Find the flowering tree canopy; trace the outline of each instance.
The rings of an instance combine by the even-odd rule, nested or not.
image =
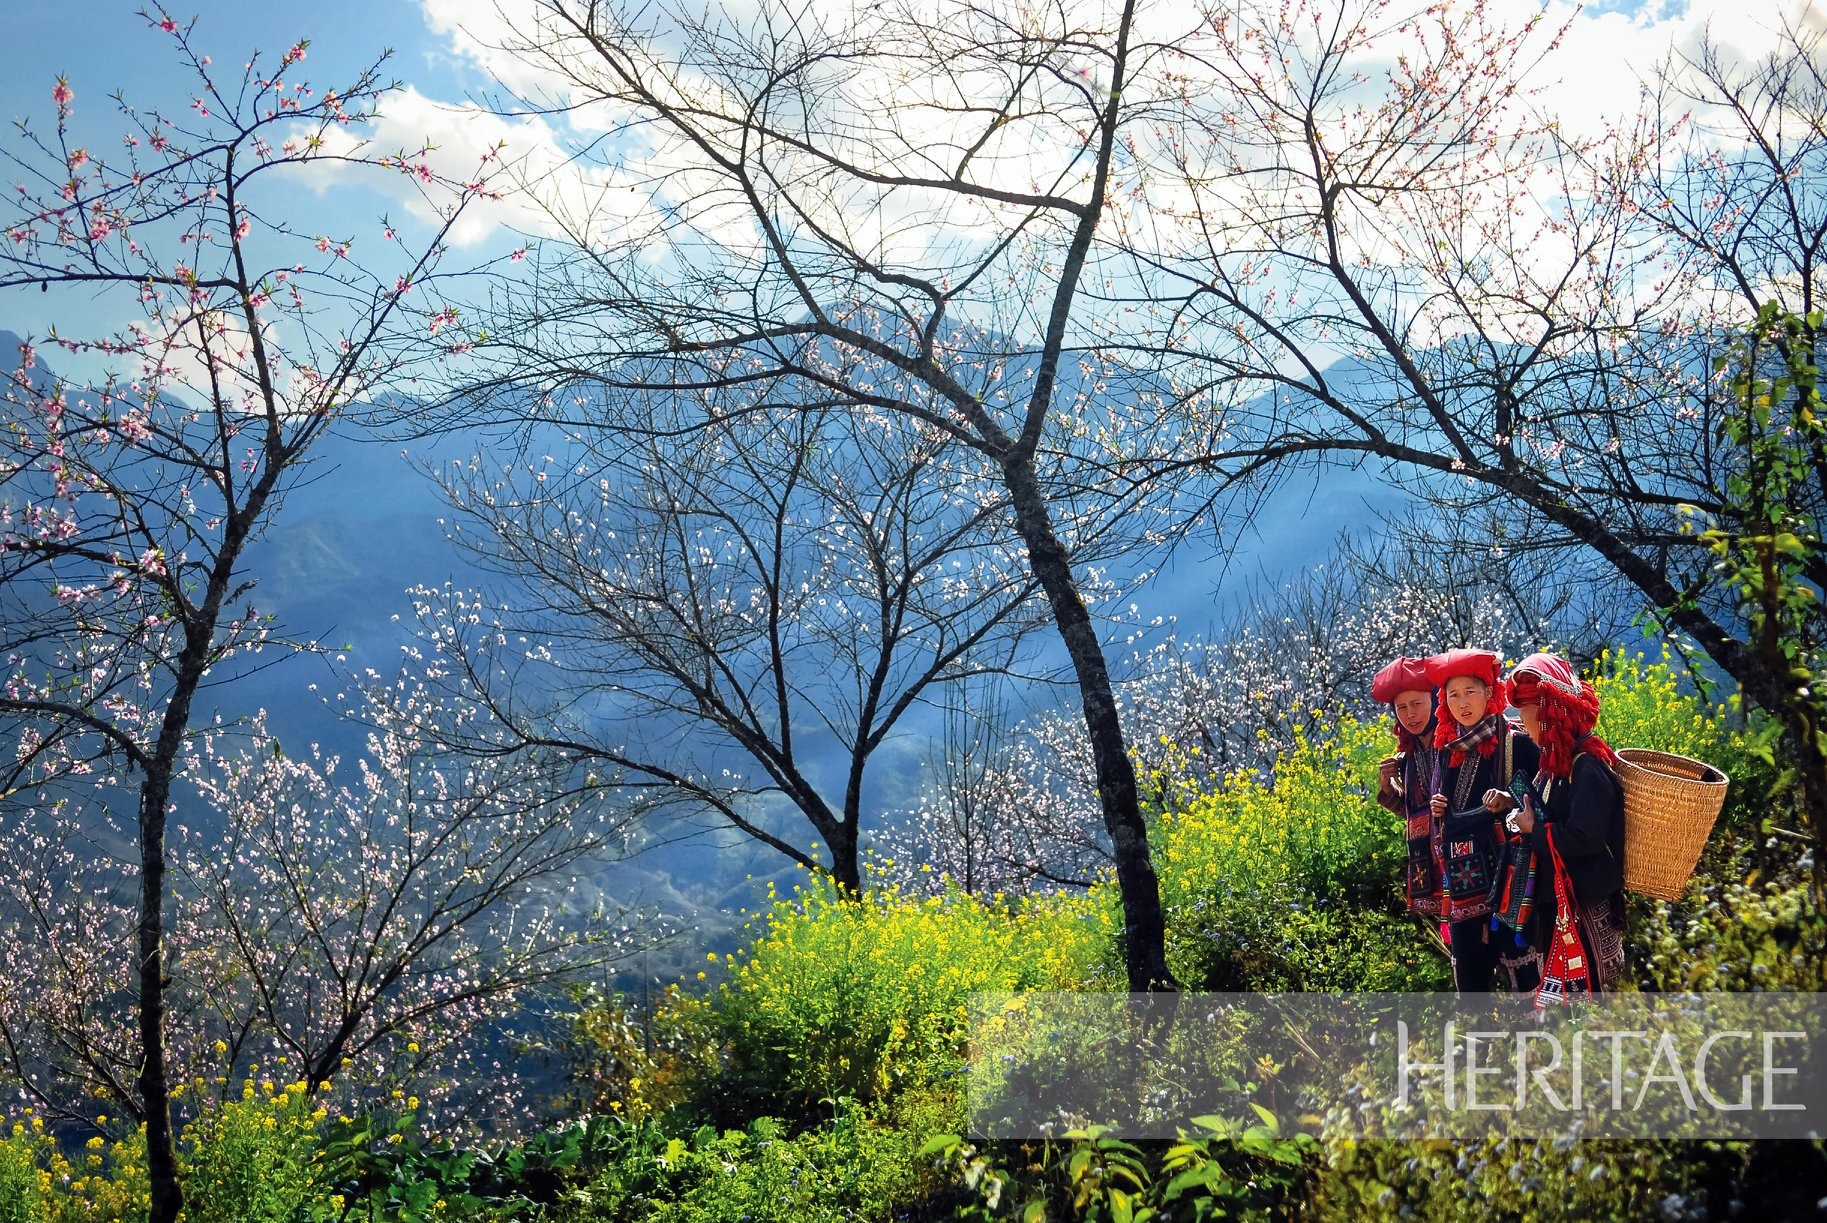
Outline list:
[[[17,179],[0,218],[0,293],[57,292],[56,305],[85,320],[27,340],[9,362],[0,429],[0,650],[7,663],[0,708],[18,743],[0,793],[39,822],[72,817],[115,795],[138,808],[129,825],[139,889],[135,952],[137,1043],[121,1034],[114,1047],[135,1081],[116,1083],[146,1122],[155,1220],[174,1219],[180,1198],[171,1152],[165,1011],[166,825],[200,690],[232,672],[232,661],[279,646],[273,619],[252,600],[242,566],[310,448],[365,395],[396,384],[449,345],[436,336],[443,235],[466,202],[487,191],[488,151],[470,181],[452,181],[429,170],[425,149],[375,149],[360,139],[387,87],[372,68],[341,89],[314,89],[301,78],[308,44],[301,39],[275,59],[256,55],[224,80],[174,17],[158,8],[146,20],[193,82],[188,99],[141,110],[118,98],[113,123],[79,121],[80,89],[62,77],[46,85],[56,118],[49,131],[28,125],[0,154]],[[291,206],[311,174],[403,175],[418,185],[437,223],[415,243],[381,222],[375,256],[356,259],[357,236],[308,230]],[[74,786],[90,792],[72,807],[53,796]]]

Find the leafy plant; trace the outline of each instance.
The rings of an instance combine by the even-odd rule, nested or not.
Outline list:
[[[1015,1218],[1027,1223],[1056,1219],[1142,1223],[1155,1219],[1267,1218],[1290,1199],[1315,1148],[1315,1138],[1306,1132],[1285,1133],[1271,1110],[1252,1104],[1257,1117],[1244,1121],[1211,1115],[1192,1118],[1172,1144],[1128,1142],[1100,1124],[1067,1131],[1061,1142],[977,1144],[951,1133],[931,1137],[918,1152],[947,1166],[973,1195],[956,1217],[982,1219]]]

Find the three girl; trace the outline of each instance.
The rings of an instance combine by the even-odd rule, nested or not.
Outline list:
[[[1538,1003],[1615,989],[1623,966],[1623,790],[1611,768],[1617,757],[1593,731],[1600,707],[1596,693],[1563,658],[1537,652],[1503,678],[1498,655],[1491,651],[1460,649],[1425,659],[1397,658],[1373,680],[1372,697],[1395,708],[1400,752],[1380,764],[1378,802],[1404,816],[1408,849],[1406,900],[1412,912],[1444,919],[1457,993],[1490,991],[1500,969],[1506,989],[1536,993]],[[1416,708],[1431,688],[1438,696],[1432,718],[1423,722]],[[1503,716],[1506,706],[1515,704],[1523,727],[1519,733]]]

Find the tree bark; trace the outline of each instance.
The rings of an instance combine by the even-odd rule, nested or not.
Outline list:
[[[1002,473],[1016,512],[1016,527],[1025,543],[1034,573],[1046,592],[1056,624],[1070,656],[1081,693],[1105,826],[1111,839],[1124,916],[1123,952],[1130,992],[1180,989],[1166,963],[1164,913],[1140,808],[1136,776],[1127,749],[1102,648],[1072,573],[1067,553],[1054,528],[1031,459],[1020,455],[1004,460]]]
[[[831,837],[830,849],[832,862],[832,871],[840,901],[860,900],[861,892],[860,874],[857,852],[857,826],[854,821],[845,821]]]
[[[166,809],[170,791],[170,768],[162,758],[160,769],[143,783],[139,818],[141,849],[141,912],[138,932],[140,996],[139,1021],[143,1060],[138,1079],[146,1131],[151,1223],[177,1223],[183,1200],[176,1165],[170,1113],[170,1097],[165,1065],[163,919]]]

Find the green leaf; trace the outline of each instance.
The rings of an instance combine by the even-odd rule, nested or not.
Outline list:
[[[959,1135],[941,1133],[930,1138],[918,1150],[916,1157],[923,1158],[957,1147],[963,1141]]]

